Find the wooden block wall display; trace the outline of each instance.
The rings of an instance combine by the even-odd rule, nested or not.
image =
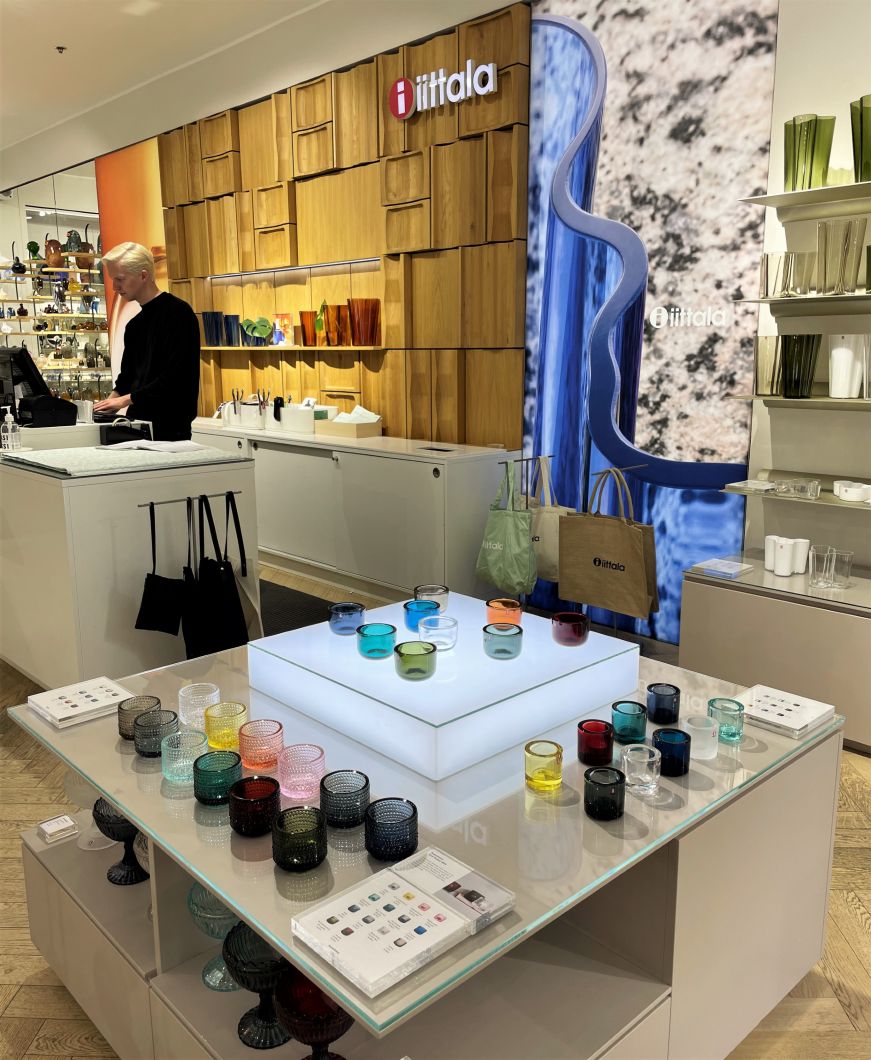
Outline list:
[[[187,261],[184,230],[184,224],[182,207],[164,209],[164,227],[168,275],[171,280],[187,276]]]
[[[205,159],[202,164],[204,193],[207,198],[225,195],[241,190],[241,180],[240,157],[239,152],[229,152],[223,155]]]
[[[239,271],[253,271],[256,267],[254,234],[253,197],[254,193],[250,191],[237,192],[234,196],[239,252]]]
[[[292,127],[294,131],[310,129],[333,120],[333,74],[329,73],[291,88],[291,105]]]
[[[526,241],[502,242],[462,248],[462,321],[463,345],[470,347],[519,347],[525,343],[525,331]]]
[[[388,100],[389,89],[397,79],[404,76],[403,54],[400,50],[380,54],[376,57],[378,116],[378,150],[380,156],[396,155],[405,150],[405,121],[397,119],[391,113]]]
[[[314,267],[310,272],[310,284],[311,308],[317,310],[324,302],[333,305],[345,305],[351,296],[351,275],[349,266],[345,264]],[[334,386],[338,384],[332,383],[327,385]]]
[[[388,207],[386,211],[386,250],[388,254],[425,250],[430,249],[430,201],[428,198],[414,202]]]
[[[432,440],[432,373],[431,350],[415,349],[406,351],[406,425],[409,439]]]
[[[465,350],[437,350],[431,350],[432,406],[431,420],[432,424],[432,439],[436,441],[455,443],[462,443],[465,439]]]
[[[205,202],[180,208],[184,232],[187,273],[188,277],[206,277],[213,271],[210,266],[207,210]]]
[[[490,131],[486,134],[487,144],[487,222],[486,241],[491,242],[527,238],[528,182],[528,125],[515,125],[507,130]]]
[[[383,206],[391,206],[430,197],[430,150],[424,149],[381,159],[381,201]]]
[[[200,382],[199,409],[200,415],[211,417],[223,400],[221,373],[220,354],[213,351],[203,351],[201,355],[200,368]]]
[[[240,145],[239,141],[238,118],[236,110],[227,110],[198,121],[200,138],[201,156],[207,158],[224,154],[231,151],[239,151]]]
[[[382,320],[382,341],[385,346],[397,348],[404,348],[410,345],[412,340],[411,257],[406,254],[397,256],[383,257],[382,266],[384,288],[381,312]]]
[[[310,271],[304,270],[278,273],[275,276],[275,314],[291,314],[293,325],[299,325],[299,311],[304,310],[310,310],[312,306]]]
[[[242,108],[238,112],[241,189],[248,190],[273,184],[278,181],[279,158],[276,128],[275,100],[271,96],[261,102]]]
[[[299,178],[318,174],[335,168],[333,123],[329,122],[317,127],[293,133],[293,160],[295,176]]]
[[[432,229],[431,236],[433,248],[443,248],[484,242],[486,234],[486,145],[484,137],[473,138],[431,148],[432,186]]]
[[[280,394],[284,397],[286,402],[299,403],[303,396],[300,381],[299,356],[296,351],[281,350],[280,355],[281,375]]]
[[[333,74],[334,91],[333,116],[335,136],[335,163],[338,168],[345,168],[374,161],[378,159],[378,109],[376,105],[377,80],[375,63],[371,60],[344,71]]]
[[[381,416],[384,434],[394,437],[406,437],[406,351],[401,349],[364,351],[360,354],[361,387],[361,405]]]
[[[297,232],[296,225],[290,224],[286,224],[267,228],[255,230],[255,260],[257,269],[281,268],[298,264],[297,249]]]
[[[361,396],[359,392],[353,393],[342,391],[327,391],[321,390],[319,396],[319,403],[326,405],[337,406],[340,412],[352,412],[356,405],[361,403]]]
[[[177,281],[170,281],[169,287],[171,293],[188,303],[195,313],[199,314],[213,310],[213,305],[211,289],[211,281],[207,279],[195,278]]]
[[[162,200],[164,207],[180,206],[190,201],[188,179],[187,148],[184,129],[180,128],[158,136],[158,154]]]
[[[241,318],[254,320],[263,317],[270,321],[274,321],[275,311],[275,290],[270,276],[255,276],[242,277],[242,307]],[[249,351],[259,347],[248,347]]]
[[[271,398],[281,394],[282,376],[280,357],[280,351],[268,348],[252,348],[251,353],[251,371],[253,388],[262,393],[269,393]]]
[[[235,198],[232,194],[215,199],[206,200],[209,237],[209,249],[211,273],[222,274],[240,271],[240,259]]]
[[[351,351],[328,348],[319,348],[318,355],[318,361],[320,390],[340,390],[360,393],[361,389],[361,378],[360,365],[357,354]]]
[[[211,295],[212,303],[211,308],[226,315],[238,315],[240,319],[244,318],[243,293],[241,276],[214,279],[211,282]]]
[[[481,96],[476,95],[459,107],[459,136],[464,137],[520,123],[528,125],[529,105],[529,67],[517,64],[498,71],[498,87],[496,92]]]
[[[447,103],[418,111],[403,122],[405,126],[406,149],[412,150],[436,144],[450,143],[458,137],[458,105]],[[417,76],[444,68],[449,75],[459,69],[458,33],[455,29],[450,32],[433,37],[423,43],[404,46],[404,75],[415,85]]]
[[[460,251],[456,249],[419,253],[411,256],[411,291],[412,345],[415,349],[428,348],[459,348],[465,345],[462,334],[461,311],[461,264]]]
[[[529,65],[531,28],[530,23],[530,7],[525,4],[519,3],[458,26],[460,57],[473,57],[479,62],[495,62],[499,69],[519,63]]]
[[[293,180],[292,138],[292,131],[290,105],[290,89],[273,94],[273,99],[275,118],[276,142],[278,165],[278,181]]]
[[[254,221],[254,228],[260,228],[271,227],[283,224],[296,222],[296,207],[295,186],[293,182],[287,181],[282,181],[270,186],[253,190]]]
[[[315,348],[310,347],[301,349],[298,355],[299,379],[301,391],[301,400],[306,397],[313,397],[320,400],[319,376],[317,358],[318,354]]]
[[[199,123],[192,123],[184,126],[188,176],[188,192],[191,201],[201,201],[204,197],[202,170],[202,160],[199,127]]]
[[[315,179],[295,182],[299,252],[299,259],[302,264],[336,261],[343,261],[380,256],[383,252],[385,235],[384,210],[380,203],[380,175],[378,162],[320,176]]]
[[[229,396],[234,388],[241,390],[247,398],[254,390],[249,349],[225,349],[216,354],[216,364],[220,363],[220,384],[222,393]]]
[[[466,410],[466,444],[480,446],[502,444],[507,449],[520,449],[522,442],[523,388],[524,382],[524,349],[467,349],[466,354],[465,392]]]

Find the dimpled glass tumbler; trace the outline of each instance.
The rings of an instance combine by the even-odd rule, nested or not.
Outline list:
[[[536,792],[553,792],[562,785],[562,769],[563,749],[560,744],[547,740],[534,740],[527,743],[524,748],[524,766],[526,786]]]
[[[628,744],[643,742],[646,734],[647,709],[643,704],[633,701],[617,701],[612,704],[612,723],[614,738],[617,743]]]
[[[304,872],[316,867],[323,862],[327,854],[326,817],[319,808],[311,806],[295,806],[281,811],[274,820],[272,830],[272,857],[276,865],[287,871]]]
[[[419,623],[422,618],[432,616],[438,614],[440,609],[438,604],[435,600],[429,599],[414,599],[406,602],[403,606],[405,618],[405,624],[407,629],[412,632],[417,632]]]
[[[204,754],[195,760],[193,766],[194,794],[197,801],[206,806],[216,806],[226,804],[229,799],[229,790],[242,776],[241,756],[235,751],[212,751]]]
[[[231,976],[243,988],[259,994],[259,1004],[244,1014],[238,1023],[238,1034],[241,1041],[247,1046],[258,1049],[273,1048],[284,1044],[290,1040],[290,1035],[278,1022],[273,1001],[273,991],[282,973],[288,966],[287,961],[249,927],[241,921],[229,931],[223,943],[223,956]]]
[[[340,602],[330,606],[329,626],[332,632],[341,636],[348,636],[354,634],[359,626],[365,621],[365,610],[364,605],[354,602]]]
[[[401,798],[383,798],[370,803],[365,815],[365,847],[369,854],[378,861],[397,861],[410,856],[416,850],[418,842],[418,819],[417,808],[411,801]]]
[[[458,620],[446,615],[436,615],[422,618],[418,626],[418,632],[421,640],[434,644],[438,652],[451,650],[455,647],[458,639]]]
[[[205,712],[205,729],[208,739],[209,747],[216,750],[228,750],[239,751],[239,729],[248,719],[247,707],[243,704],[235,702],[223,702],[208,707]]]
[[[708,715],[719,724],[719,741],[726,743],[740,743],[743,734],[744,720],[744,706],[740,702],[727,698],[718,697],[708,700]]]
[[[520,626],[522,619],[522,606],[518,600],[507,598],[494,598],[486,602],[488,623],[510,623]]]
[[[306,743],[302,743],[289,746],[283,749],[278,758],[278,777],[282,794],[293,799],[307,800],[316,798],[319,790],[320,781],[325,772],[325,753],[323,748],[317,745]]]
[[[121,738],[128,740],[134,740],[134,731],[133,726],[136,717],[143,713],[161,709],[161,700],[154,696],[136,696],[121,701],[118,705],[118,731]]]
[[[518,624],[502,622],[494,622],[483,627],[483,641],[485,654],[495,660],[509,660],[517,658],[522,652],[522,628]]]
[[[153,710],[138,715],[135,719],[133,725],[135,750],[139,756],[147,758],[157,758],[161,756],[162,742],[164,738],[170,734],[178,731],[178,716],[176,712],[167,710]]]
[[[193,768],[195,760],[207,752],[207,741],[205,733],[192,730],[173,732],[163,738],[161,749],[162,770],[164,778],[169,782],[176,784],[191,784],[193,780]]]
[[[178,696],[178,709],[181,726],[198,730],[205,730],[205,711],[208,707],[221,702],[221,694],[218,686],[210,683],[194,683],[180,688]]]
[[[398,675],[405,680],[414,681],[424,680],[432,677],[436,669],[437,651],[435,645],[426,641],[421,640],[399,643],[394,650],[395,669]]]
[[[443,613],[447,609],[449,600],[449,590],[447,586],[434,584],[422,584],[414,587],[414,598],[421,600],[433,600],[438,604],[439,612]]]
[[[263,776],[249,776],[241,779],[232,786],[229,792],[229,818],[231,827],[237,834],[248,837],[255,837],[267,834],[271,831],[273,822],[280,809],[280,795],[279,784],[274,778]]]
[[[370,797],[369,778],[362,772],[355,770],[339,770],[330,772],[322,777],[320,783],[320,806],[325,815],[327,824],[335,828],[351,828],[363,824]]]
[[[244,723],[239,730],[239,750],[244,768],[256,771],[270,770],[275,768],[279,754],[283,747],[284,733],[282,722],[271,719],[258,719]]]
[[[395,626],[387,623],[366,623],[356,628],[358,652],[366,659],[384,659],[391,656],[396,643],[396,637],[397,631]]]
[[[198,928],[210,938],[223,941],[239,920],[213,893],[198,883],[194,883],[187,895],[187,905],[193,920]],[[239,986],[230,975],[222,955],[216,955],[204,965],[201,975],[202,981],[206,987],[214,991],[227,992],[238,990]]]

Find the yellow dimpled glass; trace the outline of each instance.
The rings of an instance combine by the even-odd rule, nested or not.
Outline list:
[[[205,711],[205,727],[209,748],[216,750],[228,750],[239,751],[239,729],[248,719],[247,707],[243,704],[234,702],[222,702],[208,707]]]
[[[536,740],[525,744],[525,779],[527,787],[534,791],[545,792],[553,791],[561,786],[563,749],[558,743],[545,740]]]

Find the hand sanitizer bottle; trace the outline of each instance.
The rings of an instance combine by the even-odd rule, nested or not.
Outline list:
[[[4,421],[0,426],[0,447],[3,450],[19,450],[21,446],[20,428],[12,416],[10,406],[5,406],[6,414]]]

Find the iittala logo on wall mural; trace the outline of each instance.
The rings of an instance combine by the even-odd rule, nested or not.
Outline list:
[[[444,68],[417,75],[413,81],[405,77],[397,79],[389,89],[388,100],[390,111],[396,119],[405,120],[415,113],[450,103],[460,103],[476,95],[482,96],[497,92],[497,68],[495,62],[478,64],[472,59],[467,59],[464,70],[448,75]]]
[[[648,320],[652,327],[658,329],[665,327],[726,327],[732,323],[728,310],[722,307],[718,308],[709,305],[701,309],[696,309],[678,306],[655,306],[648,315]]]

